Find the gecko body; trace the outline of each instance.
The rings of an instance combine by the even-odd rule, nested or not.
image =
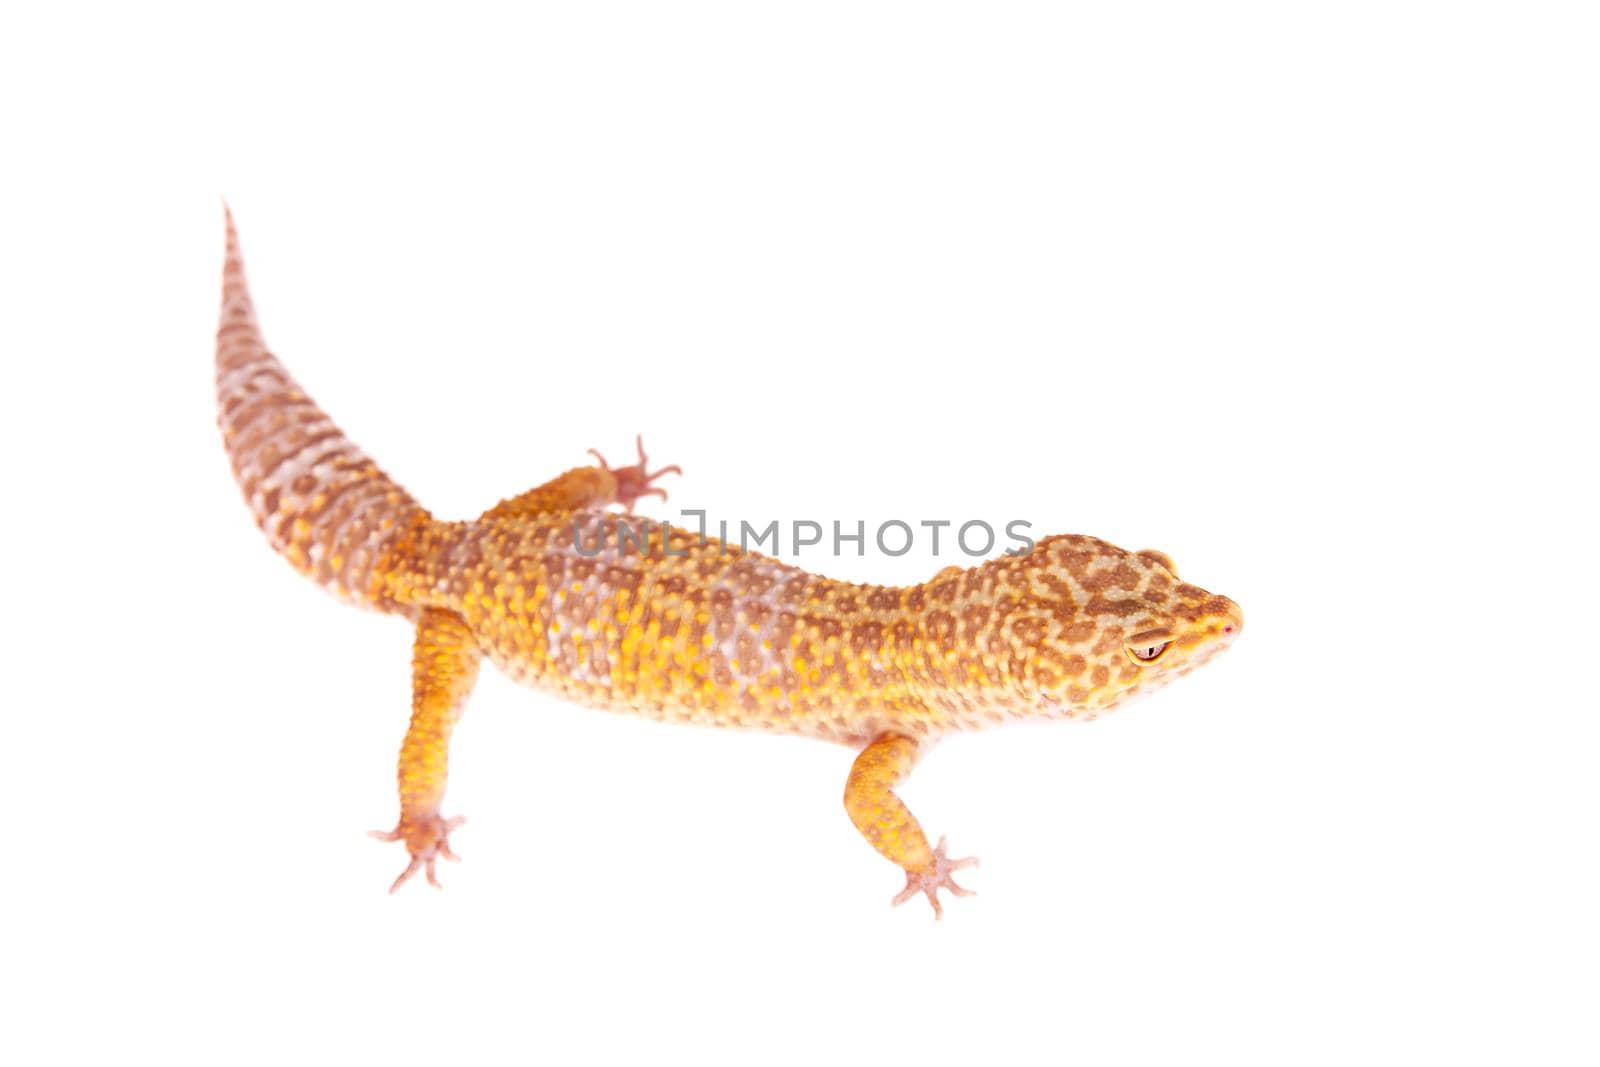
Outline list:
[[[219,423],[239,487],[270,543],[298,570],[341,599],[414,622],[413,710],[399,760],[400,818],[379,837],[405,843],[411,860],[392,889],[421,869],[434,884],[436,859],[452,857],[448,834],[460,821],[442,815],[449,740],[484,658],[514,679],[584,704],[670,721],[750,728],[827,739],[859,749],[845,786],[845,811],[869,843],[904,870],[908,883],[895,902],[924,893],[940,915],[939,888],[965,895],[949,875],[966,863],[931,845],[895,791],[921,752],[944,735],[1024,718],[1092,719],[1195,669],[1229,646],[1243,627],[1238,604],[1179,579],[1171,559],[1156,551],[1130,552],[1082,534],[1043,538],[1029,551],[965,568],[947,568],[922,584],[898,587],[833,580],[690,531],[645,523],[631,515],[635,500],[662,493],[648,467],[641,443],[637,464],[578,466],[467,521],[437,520],[343,435],[266,348],[256,320],[230,215],[217,352]]]

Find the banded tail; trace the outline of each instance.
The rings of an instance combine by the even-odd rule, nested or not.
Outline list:
[[[431,516],[336,427],[267,349],[257,324],[231,212],[227,212],[221,313],[215,354],[219,424],[236,479],[257,522],[274,548],[297,569],[342,600],[384,611],[396,607],[382,587],[396,549]]]

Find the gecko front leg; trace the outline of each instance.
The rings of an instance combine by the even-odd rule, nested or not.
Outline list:
[[[875,739],[857,756],[847,780],[844,796],[845,809],[857,829],[878,852],[901,867],[907,874],[907,887],[890,902],[896,906],[920,892],[926,895],[933,907],[936,919],[943,916],[937,892],[942,887],[958,897],[975,895],[952,881],[951,871],[978,864],[975,856],[952,860],[945,855],[945,839],[941,838],[936,848],[930,848],[919,823],[892,789],[907,777],[918,755],[918,743],[903,735],[885,734]]]
[[[400,819],[394,831],[373,831],[371,835],[385,841],[405,841],[411,861],[390,888],[392,894],[421,868],[432,885],[439,886],[435,870],[437,858],[458,859],[448,846],[448,834],[463,821],[460,817],[446,819],[439,810],[446,788],[449,740],[477,677],[481,653],[465,621],[451,611],[430,608],[423,611],[418,621],[413,654],[413,715],[402,745],[398,768]]]

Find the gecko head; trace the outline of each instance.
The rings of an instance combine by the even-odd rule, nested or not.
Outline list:
[[[1148,693],[1196,669],[1228,647],[1243,629],[1242,611],[1234,601],[1180,580],[1173,559],[1156,550],[1127,551],[1094,538],[1072,535],[1039,541],[1024,564],[1032,599],[1050,609],[1036,618],[1028,689],[1042,707],[1090,718],[1133,696]]]

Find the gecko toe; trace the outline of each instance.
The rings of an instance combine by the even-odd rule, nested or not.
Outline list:
[[[412,877],[422,864],[422,860],[418,858],[413,858],[408,865],[392,883],[388,891],[391,896],[395,893]]]
[[[386,842],[404,841],[411,859],[408,865],[390,886],[389,893],[395,893],[421,869],[428,883],[437,888],[442,888],[436,869],[438,858],[443,858],[459,862],[460,858],[450,847],[448,835],[465,821],[461,816],[446,818],[434,814],[415,818],[403,817],[393,831],[370,831],[369,835],[378,840]]]
[[[601,468],[614,476],[617,482],[615,502],[623,507],[628,515],[633,513],[635,503],[644,496],[657,496],[665,500],[668,494],[663,488],[651,484],[658,478],[667,474],[682,474],[681,468],[674,463],[651,472],[648,466],[648,458],[642,443],[642,435],[637,435],[636,440],[638,459],[635,464],[625,467],[613,467],[597,449],[592,448],[587,451],[598,461]]]
[[[938,895],[940,889],[946,890],[956,897],[974,897],[977,892],[955,884],[950,873],[960,868],[978,866],[978,858],[972,856],[953,859],[946,856],[946,841],[942,837],[935,848],[932,862],[922,870],[908,871],[906,887],[891,902],[891,906],[898,906],[920,893],[926,896],[932,906],[936,920],[942,919],[943,911]]]

